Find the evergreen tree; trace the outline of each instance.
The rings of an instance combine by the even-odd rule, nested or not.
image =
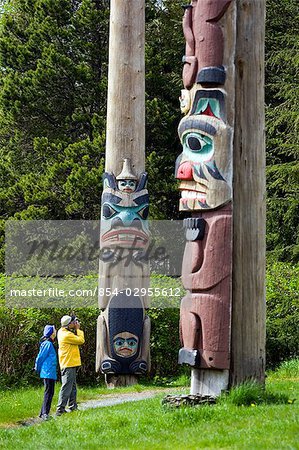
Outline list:
[[[0,42],[0,103],[2,123],[0,131],[1,152],[0,173],[1,178],[0,205],[2,217],[63,219],[70,218],[96,218],[99,214],[101,176],[103,169],[105,116],[106,112],[108,11],[107,1],[97,0],[79,2],[72,0],[9,0],[1,19]]]
[[[267,248],[274,257],[284,260],[298,261],[299,257],[299,153],[299,48],[299,5],[297,0],[267,0],[266,45],[266,93],[267,185],[268,198],[267,205]]]
[[[181,115],[179,101],[180,91],[182,87],[182,57],[184,53],[185,42],[182,31],[182,20],[183,12],[181,0],[166,0],[162,2],[155,0],[147,0],[146,5],[146,137],[147,169],[149,173],[149,189],[151,201],[151,217],[155,219],[176,219],[180,217],[178,211],[179,193],[174,175],[176,157],[182,152],[177,130]]]
[[[104,169],[105,130],[106,112],[109,4],[107,0],[7,0],[1,10],[0,33],[0,213],[2,230],[5,219],[97,219],[100,215],[101,176]],[[267,0],[266,72],[268,209],[268,249],[280,258],[296,260],[299,251],[295,241],[298,224],[298,43],[298,6],[296,0]],[[146,0],[146,150],[151,202],[151,217],[157,219],[178,218],[178,192],[174,175],[175,160],[181,149],[176,128],[181,118],[178,98],[182,87],[182,57],[185,45],[181,22],[183,13],[180,0]]]

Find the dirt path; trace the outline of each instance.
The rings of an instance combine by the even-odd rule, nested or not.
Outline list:
[[[111,406],[128,402],[139,401],[155,397],[161,393],[165,394],[171,392],[175,392],[177,389],[166,388],[164,389],[155,390],[151,390],[140,392],[136,392],[116,394],[103,395],[98,399],[90,400],[79,404],[79,410],[86,410],[92,408]]]
[[[135,392],[123,393],[100,395],[98,399],[94,399],[85,401],[78,404],[78,411],[84,411],[90,409],[103,407],[112,406],[124,403],[129,402],[139,401],[147,399],[152,398],[160,394],[165,394],[178,392],[178,390],[182,390],[182,388],[164,388],[162,389],[148,390],[140,392]],[[11,424],[8,428],[16,428],[35,425],[43,422],[40,418],[36,417],[19,421],[15,424]]]

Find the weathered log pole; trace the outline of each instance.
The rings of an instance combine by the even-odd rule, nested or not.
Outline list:
[[[256,0],[243,1],[225,0],[193,0],[185,9],[183,27],[186,40],[183,75],[184,88],[181,99],[181,110],[186,116],[180,121],[179,132],[183,150],[176,163],[176,176],[180,181],[181,198],[180,210],[192,215],[185,221],[187,243],[183,260],[182,279],[188,295],[182,300],[180,326],[182,347],[179,354],[179,363],[191,365],[191,393],[206,396],[217,396],[231,385],[253,378],[262,382],[264,378],[265,345],[265,166],[263,85],[264,1]]]
[[[235,385],[251,378],[264,383],[265,371],[265,224],[266,220],[265,205],[265,132],[264,109],[264,47],[265,25],[265,0],[254,0],[246,1],[238,0],[237,5],[236,28],[235,102],[234,164],[233,196],[234,200],[233,217],[233,287],[231,363],[230,384]]]
[[[111,386],[136,384],[138,375],[145,373],[149,368],[149,350],[150,322],[145,313],[148,298],[137,294],[142,288],[147,287],[149,279],[148,265],[141,257],[150,242],[147,221],[149,202],[146,186],[147,178],[145,171],[145,80],[144,57],[145,21],[145,9],[144,0],[111,0],[110,13],[108,92],[106,150],[106,158],[102,198],[99,277],[99,307],[103,310],[98,319],[97,336],[96,370],[105,374],[107,384]]]
[[[107,117],[105,172],[112,172],[117,175],[121,172],[124,158],[130,158],[132,167],[138,178],[145,169],[145,66],[144,57],[145,35],[145,15],[144,0],[111,0],[110,12],[109,49],[108,84]]]

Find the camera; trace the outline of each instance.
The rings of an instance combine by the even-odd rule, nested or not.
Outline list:
[[[80,324],[80,322],[77,316],[73,315],[71,317],[71,322],[75,324]]]

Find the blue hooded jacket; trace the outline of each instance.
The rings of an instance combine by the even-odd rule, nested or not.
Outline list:
[[[56,380],[57,378],[57,357],[55,348],[52,341],[49,338],[41,342],[39,352],[35,361],[35,369],[41,378],[44,378]]]

